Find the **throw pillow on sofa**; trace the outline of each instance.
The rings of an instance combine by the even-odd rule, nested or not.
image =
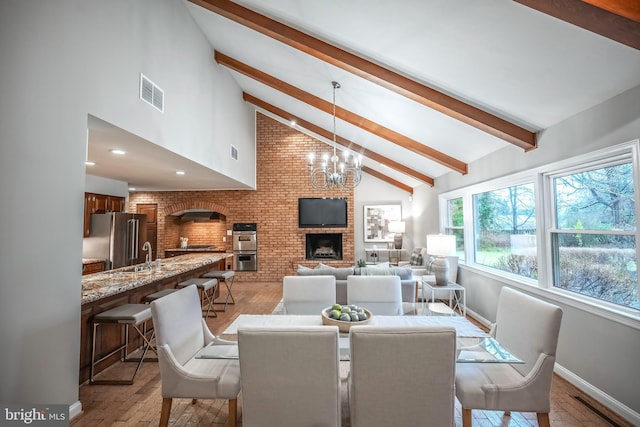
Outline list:
[[[318,265],[313,269],[331,269],[336,268],[322,263],[318,263]]]
[[[391,275],[395,275],[399,276],[401,280],[409,280],[413,279],[413,271],[409,268],[396,267],[388,268],[367,267],[360,269],[360,274],[364,276],[372,276]]]
[[[365,276],[382,276],[395,275],[395,271],[394,268],[383,268],[376,266],[374,267],[364,267],[360,269],[360,275]]]
[[[412,253],[410,259],[410,265],[413,266],[422,266],[424,261],[423,258],[421,251],[422,253],[422,248],[416,248]]]
[[[297,270],[298,272],[302,271],[311,270],[328,269],[332,269],[336,268],[322,263],[319,263],[314,267],[313,268],[298,264]]]

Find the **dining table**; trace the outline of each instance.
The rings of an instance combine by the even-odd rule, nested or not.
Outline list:
[[[456,363],[497,363],[520,364],[525,362],[505,348],[496,340],[465,317],[437,304],[415,303],[404,303],[402,315],[372,315],[366,324],[371,326],[390,327],[443,326],[453,327],[456,332]],[[300,315],[280,314],[277,310],[272,314],[240,314],[223,332],[224,337],[233,339],[241,328],[264,327],[315,326],[324,325],[321,313]],[[209,345],[200,350],[196,357],[200,359],[238,359],[238,345]],[[349,361],[350,355],[348,332],[340,332],[339,339],[340,361]],[[357,325],[357,321],[352,324]]]

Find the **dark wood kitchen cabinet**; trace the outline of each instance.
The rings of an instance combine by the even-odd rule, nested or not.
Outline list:
[[[147,241],[149,241],[151,245],[153,253],[158,257],[157,248],[157,204],[136,204],[136,211],[138,214],[142,214],[146,215],[146,227]]]
[[[91,214],[95,213],[118,212],[125,212],[125,197],[116,196],[92,193],[85,192],[84,203],[84,220],[83,233],[84,237],[90,237],[90,222]]]
[[[91,274],[104,271],[105,267],[105,262],[103,261],[95,261],[91,262],[83,263],[83,267],[82,271],[82,275]]]

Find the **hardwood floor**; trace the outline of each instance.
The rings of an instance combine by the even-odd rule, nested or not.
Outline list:
[[[83,385],[78,389],[84,412],[71,421],[71,426],[76,427],[118,426],[127,427],[157,426],[160,418],[161,397],[160,392],[160,376],[157,362],[143,363],[133,386]],[[584,427],[615,426],[632,427],[632,425],[584,394],[558,376],[554,376],[552,387],[552,410],[550,415],[551,425],[557,427]],[[236,281],[232,289],[236,304],[228,306],[226,313],[219,312],[217,318],[210,318],[206,321],[213,332],[219,335],[240,313],[257,314],[271,313],[282,297],[282,287],[280,283],[253,283]],[[228,417],[226,400],[201,400],[194,404],[188,399],[174,399],[169,426],[225,426]],[[473,426],[537,426],[536,414],[512,412],[509,417],[498,411],[473,411]],[[110,369],[109,375],[126,374],[134,367],[132,363],[121,363]],[[461,426],[461,407],[456,404],[456,426]],[[348,409],[343,405],[343,426],[348,426]],[[242,403],[240,397],[238,406],[239,420],[238,426],[242,426]]]

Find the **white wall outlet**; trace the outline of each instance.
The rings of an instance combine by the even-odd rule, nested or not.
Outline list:
[[[227,236],[231,236],[232,234],[232,230],[227,230]]]

